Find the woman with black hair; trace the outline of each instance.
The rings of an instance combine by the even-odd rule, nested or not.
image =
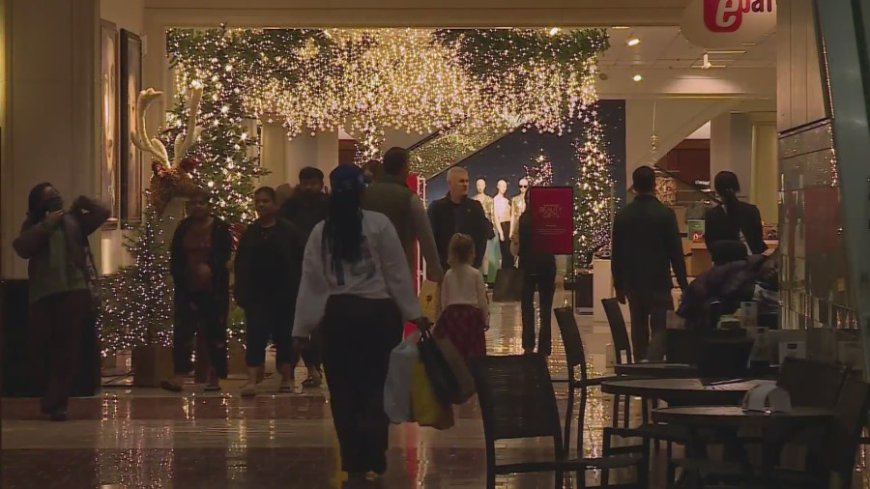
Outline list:
[[[763,239],[762,221],[759,209],[754,205],[740,201],[737,196],[740,191],[740,183],[735,173],[728,171],[722,171],[715,176],[714,183],[714,189],[722,200],[722,204],[707,211],[705,218],[705,240],[714,262],[720,261],[716,255],[716,243],[720,241],[739,241],[745,244],[749,254],[763,254],[767,247]]]
[[[96,318],[97,304],[95,289],[96,272],[88,244],[88,236],[97,230],[110,216],[110,210],[100,202],[83,196],[78,197],[69,210],[64,211],[64,202],[59,192],[48,182],[33,187],[28,198],[28,214],[18,237],[13,242],[14,249],[20,257],[28,260],[29,292],[29,324],[35,384],[37,389],[45,389],[41,405],[42,412],[54,421],[65,421],[68,400],[81,355],[82,338],[88,325]],[[48,358],[48,365],[42,360]]]
[[[180,222],[174,234],[170,250],[170,269],[175,287],[175,311],[173,348],[174,378],[161,383],[162,388],[175,392],[181,392],[184,378],[193,368],[192,358],[195,334],[201,334],[205,339],[210,367],[205,391],[220,391],[219,379],[227,377],[227,321],[229,302],[229,272],[228,265],[232,252],[232,236],[228,225],[212,213],[210,194],[201,188],[187,202],[187,217]]]
[[[421,328],[428,327],[412,287],[410,271],[396,231],[386,215],[361,209],[361,199],[365,186],[363,171],[354,165],[341,165],[330,174],[332,192],[327,219],[315,226],[305,248],[302,276],[293,331],[294,347],[303,348],[312,331],[320,325],[322,335],[324,368],[328,381],[334,423],[339,442],[343,469],[349,474],[349,486],[364,483],[368,473],[383,474],[386,470],[386,456],[389,422],[383,407],[383,390],[391,350],[401,342],[404,321],[413,321]]]

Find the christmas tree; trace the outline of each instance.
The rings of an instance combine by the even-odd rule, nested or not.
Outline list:
[[[173,315],[173,288],[169,268],[169,254],[163,247],[162,220],[146,197],[145,218],[131,237],[127,237],[124,246],[133,258],[133,265],[121,268],[118,273],[103,278],[100,283],[102,307],[98,320],[98,327],[101,332],[103,353],[112,353],[152,344],[171,346],[171,326]]]
[[[603,131],[596,109],[589,107],[582,118],[586,126],[582,136],[574,143],[578,169],[575,193],[574,215],[575,223],[575,273],[590,269],[594,254],[609,251],[612,220],[615,202],[613,195],[613,184],[610,161],[603,138]]]
[[[197,31],[174,29],[168,32],[168,47],[176,72],[177,97],[172,109],[167,115],[167,129],[163,132],[164,143],[168,148],[178,135],[184,131],[189,112],[186,93],[189,87],[202,88],[203,93],[198,124],[203,128],[199,139],[187,156],[197,163],[191,175],[200,187],[209,189],[216,215],[229,223],[234,224],[250,221],[254,217],[252,195],[258,178],[267,173],[258,163],[258,142],[256,125],[247,119],[243,99],[243,73],[251,63],[238,59],[234,54],[238,49],[234,44],[243,41],[224,30]]]
[[[553,178],[552,165],[547,155],[542,152],[533,160],[532,165],[527,165],[524,167],[526,172],[526,177],[531,187],[542,186],[551,186]]]

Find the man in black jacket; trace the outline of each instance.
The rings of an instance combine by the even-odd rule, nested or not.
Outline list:
[[[481,266],[487,240],[495,236],[491,222],[487,219],[482,206],[479,202],[467,196],[469,185],[469,176],[466,169],[459,167],[453,167],[447,173],[448,194],[430,205],[428,213],[442,267],[446,271],[449,267],[447,262],[448,258],[449,243],[454,234],[461,233],[471,236],[475,246],[475,256],[474,265],[477,269]]]
[[[324,175],[321,170],[311,167],[305,167],[299,171],[299,184],[293,191],[292,195],[281,206],[279,216],[293,224],[302,232],[305,244],[314,227],[320,222],[326,219],[329,209],[329,198],[324,192]],[[301,357],[308,369],[308,377],[303,383],[303,387],[319,387],[322,382],[321,368],[322,364],[319,331],[315,331],[306,347],[301,352]],[[291,366],[294,370],[299,361],[300,354],[294,350],[292,353]]]
[[[645,359],[650,340],[650,332],[654,334],[666,328],[666,315],[668,310],[673,310],[671,268],[681,289],[685,290],[688,286],[685,263],[679,230],[674,212],[659,201],[655,196],[655,174],[652,168],[645,166],[637,169],[633,174],[633,186],[636,196],[633,202],[617,213],[614,223],[612,249],[612,274],[618,300],[624,304],[628,300],[630,310],[633,353],[636,361]]]

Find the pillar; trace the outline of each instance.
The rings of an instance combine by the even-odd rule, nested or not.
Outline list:
[[[778,137],[775,114],[771,113],[771,120],[755,122],[753,126],[752,153],[752,180],[750,188],[750,200],[758,206],[764,222],[778,223],[779,207],[779,172],[778,149]]]
[[[284,133],[283,140],[283,152],[284,156],[283,167],[285,182],[295,186],[298,182],[298,174],[301,169],[308,166],[319,168],[327,178],[330,172],[338,165],[338,132],[319,132],[312,136],[308,132],[289,140]],[[275,144],[280,144],[276,139]]]
[[[99,139],[99,4],[99,0],[30,0],[4,3],[8,62],[2,67],[7,70],[9,104],[5,105],[3,125],[3,152],[0,182],[2,186],[2,278],[26,278],[26,262],[15,255],[11,244],[27,211],[27,195],[32,186],[42,181],[51,181],[70,202],[78,195],[97,196],[98,190],[100,152]],[[97,232],[93,241],[99,253]]]
[[[285,166],[285,141],[287,140],[286,131],[281,125],[272,123],[263,123],[261,127],[261,141],[260,166],[269,171],[269,174],[260,179],[259,185],[268,185],[273,187],[277,187],[282,184],[292,181],[294,178],[287,174]]]
[[[749,113],[727,113],[711,119],[711,136],[710,147],[711,157],[710,166],[711,180],[718,172],[727,170],[736,173],[741,185],[741,199],[749,196],[752,187],[753,135],[753,122]]]

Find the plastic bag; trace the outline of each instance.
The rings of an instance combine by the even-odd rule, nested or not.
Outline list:
[[[392,423],[400,423],[412,421],[411,404],[411,384],[414,365],[419,362],[419,355],[416,343],[420,335],[412,335],[392,350],[389,363],[384,389],[384,406],[385,412]]]
[[[412,368],[411,393],[411,404],[413,420],[421,426],[427,426],[442,430],[451,428],[454,424],[453,410],[449,404],[442,403],[436,395],[422,362],[418,359]]]

